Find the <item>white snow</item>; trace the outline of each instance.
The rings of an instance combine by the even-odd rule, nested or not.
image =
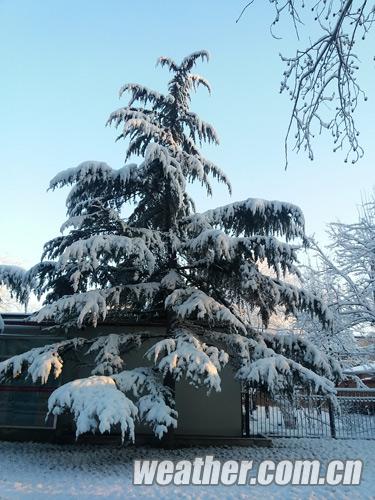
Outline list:
[[[95,498],[158,499],[174,500],[179,499],[198,499],[213,500],[220,499],[299,500],[303,499],[318,500],[334,499],[367,500],[374,499],[375,483],[375,469],[374,442],[367,440],[302,439],[290,438],[286,439],[273,439],[273,448],[241,447],[213,447],[169,450],[115,446],[63,445],[0,442],[0,497],[7,499],[15,499],[26,498],[32,500],[52,498],[63,499],[78,498],[83,500]],[[261,460],[308,459],[321,459],[325,468],[332,459],[362,459],[364,463],[363,477],[360,486],[275,486],[136,486],[132,485],[133,459],[171,459],[176,461],[186,459],[192,460],[212,454],[215,459],[228,460],[253,460],[256,466]]]
[[[98,161],[86,161],[81,163],[76,167],[67,169],[60,172],[51,180],[49,189],[53,189],[70,184],[79,183],[83,181],[88,184],[100,181],[119,179],[124,183],[132,176],[137,169],[137,165],[131,164],[126,165],[120,169],[116,170],[109,166],[107,163]]]
[[[210,84],[205,78],[198,74],[190,74],[189,77],[191,81],[194,88],[196,90],[199,85],[203,85],[207,89],[210,94],[211,92],[211,88]]]
[[[76,324],[78,327],[82,327],[83,322],[88,315],[92,323],[95,327],[99,318],[105,319],[107,312],[107,302],[117,302],[120,290],[117,288],[111,288],[106,290],[91,290],[87,292],[63,297],[50,304],[48,304],[41,309],[32,318],[37,322],[41,322],[51,320],[58,322],[66,313],[70,313],[74,311],[76,315],[73,320],[72,324]]]
[[[282,202],[275,200],[271,201],[262,199],[250,198],[249,199],[209,210],[203,213],[198,214],[194,214],[186,218],[186,222],[193,227],[197,227],[206,228],[219,226],[232,231],[238,235],[244,232],[248,235],[255,234],[260,230],[262,235],[267,227],[268,233],[284,235],[287,240],[295,238],[304,238],[304,227],[305,223],[303,213],[299,207],[290,203]]]
[[[124,393],[131,392],[135,398],[139,398],[136,402],[139,412],[140,420],[151,426],[155,435],[160,439],[168,430],[168,427],[176,428],[178,414],[176,410],[170,406],[173,399],[170,389],[163,385],[161,378],[157,376],[151,368],[140,367],[132,370],[126,370],[112,377],[119,389]]]
[[[154,102],[162,102],[166,100],[170,101],[170,96],[165,96],[156,91],[153,90],[145,86],[135,83],[129,83],[122,86],[119,91],[119,97],[121,97],[124,92],[128,91],[131,93],[132,97],[131,101],[129,102],[128,106],[130,106],[137,100],[143,101],[145,104],[147,101]]]
[[[280,354],[275,355],[254,361],[254,362],[243,365],[236,374],[236,378],[252,383],[266,385],[272,393],[276,393],[280,390],[289,386],[298,381],[304,386],[310,387],[316,393],[329,394],[336,395],[335,386],[333,382],[319,375],[296,362]]]
[[[298,247],[278,241],[274,236],[267,236],[233,237],[218,229],[205,229],[198,236],[187,241],[183,246],[186,251],[199,256],[205,255],[208,264],[213,261],[223,259],[230,261],[237,259],[241,255],[248,257],[254,262],[260,262],[266,259],[269,267],[274,269],[277,275],[281,275],[281,265],[290,271],[296,273],[297,271],[292,263],[297,260],[296,251]]]
[[[123,334],[122,335],[116,334],[108,334],[110,335],[98,337],[88,350],[87,354],[91,352],[97,352],[95,359],[96,367],[91,371],[92,375],[111,375],[120,371],[124,364],[124,361],[121,355],[126,345],[140,345],[141,339],[139,335]]]
[[[366,374],[368,373],[375,374],[375,362],[370,362],[365,364],[352,367],[345,370],[344,369],[344,373],[348,374],[352,373],[361,374]]]
[[[63,362],[61,355],[64,350],[74,347],[75,348],[84,343],[85,339],[77,338],[41,347],[34,348],[21,354],[8,358],[0,363],[0,381],[4,379],[7,375],[11,375],[15,379],[25,371],[35,383],[39,378],[42,384],[46,383],[51,373],[57,378],[61,375],[63,368]]]
[[[75,261],[79,271],[94,271],[101,263],[100,257],[107,256],[107,258],[112,258],[118,260],[126,257],[128,258],[133,257],[135,265],[142,269],[146,269],[152,274],[155,263],[155,258],[145,244],[142,238],[131,238],[124,236],[109,234],[92,235],[90,238],[78,240],[65,249],[59,260],[59,267],[63,269],[68,266],[70,261]],[[79,275],[73,280],[74,288],[76,291],[79,283]]]
[[[136,406],[117,388],[113,379],[105,376],[92,376],[85,379],[78,379],[63,385],[54,391],[49,398],[48,403],[48,411],[54,415],[60,415],[66,411],[70,411],[74,416],[76,424],[76,436],[86,432],[99,430],[101,433],[110,432],[114,425],[119,424],[121,429],[122,439],[123,441],[126,433],[128,433],[131,440],[134,441],[134,420],[138,413]]]
[[[234,331],[242,331],[246,336],[246,330],[244,324],[226,307],[200,290],[195,288],[190,287],[185,289],[180,288],[175,290],[166,298],[165,303],[166,307],[171,308],[177,315],[181,319],[189,318],[195,315],[199,319],[206,319],[211,322],[223,323],[229,325]]]
[[[214,389],[219,392],[221,388],[220,384],[221,380],[218,372],[228,363],[229,357],[226,352],[213,346],[209,346],[202,342],[187,330],[179,329],[176,333],[174,338],[163,339],[152,346],[146,354],[149,359],[153,359],[160,372],[166,375],[168,372],[172,373],[177,381],[184,375],[189,382],[193,385],[198,386],[203,383],[210,389]]]

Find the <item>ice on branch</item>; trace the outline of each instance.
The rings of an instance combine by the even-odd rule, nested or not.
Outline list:
[[[69,349],[76,349],[84,344],[87,340],[80,338],[65,341],[41,347],[31,349],[30,351],[14,356],[0,363],[0,380],[6,379],[7,377],[16,378],[24,373],[32,378],[33,383],[40,379],[42,384],[46,384],[51,373],[56,379],[62,374],[63,364],[62,354]]]
[[[243,323],[226,307],[200,290],[195,288],[175,289],[166,299],[165,302],[166,307],[172,309],[180,319],[195,318],[206,321],[210,323],[228,325],[232,330],[237,331],[239,330],[246,333],[246,329]]]
[[[121,372],[113,377],[120,391],[127,393],[131,391],[136,399],[140,419],[152,427],[154,433],[160,440],[170,427],[177,428],[177,412],[174,408],[173,396],[171,390],[163,384],[153,369],[141,367],[131,370]]]
[[[165,339],[156,343],[146,354],[149,359],[153,359],[159,371],[165,375],[170,372],[178,382],[184,375],[191,384],[198,387],[202,383],[208,387],[209,391],[213,389],[220,391],[221,380],[218,372],[227,364],[229,358],[226,352],[213,346],[209,346],[202,342],[190,332],[180,328],[175,334],[174,338]]]
[[[95,432],[98,428],[101,433],[110,432],[114,425],[120,425],[122,438],[123,442],[126,434],[134,441],[134,420],[139,412],[133,402],[124,395],[121,391],[117,389],[116,384],[112,378],[104,376],[94,376],[84,379],[75,380],[64,385],[55,390],[49,398],[48,403],[49,414],[60,415],[67,411],[72,412],[76,425],[76,437],[86,432]]]

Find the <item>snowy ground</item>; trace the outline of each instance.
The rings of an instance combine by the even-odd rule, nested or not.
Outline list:
[[[0,442],[0,499],[24,498],[33,499],[44,499],[50,497],[67,499],[76,497],[87,499],[96,497],[109,498],[126,498],[209,499],[223,498],[292,499],[332,499],[336,498],[361,499],[375,499],[375,464],[374,441],[357,440],[303,439],[290,438],[274,440],[273,448],[254,448],[224,447],[198,448],[172,451],[143,448],[127,448],[112,446],[80,446],[68,445],[62,446],[43,444]],[[358,486],[346,487],[318,486],[211,486],[187,486],[183,487],[169,486],[132,486],[132,461],[136,458],[170,458],[174,460],[191,459],[209,454],[222,459],[253,459],[256,463],[264,459],[272,459],[276,461],[296,458],[305,459],[320,458],[325,464],[332,459],[354,459],[361,458],[365,463],[362,483]]]

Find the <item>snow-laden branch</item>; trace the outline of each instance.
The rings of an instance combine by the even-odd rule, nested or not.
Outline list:
[[[276,312],[278,306],[283,307],[286,314],[291,314],[295,316],[300,312],[305,312],[316,317],[325,329],[332,327],[332,316],[326,304],[315,294],[291,284],[261,273],[256,266],[244,262],[240,267],[240,293],[244,299],[260,308],[260,313],[264,323],[267,325],[271,314]]]
[[[32,283],[30,283],[27,271],[20,267],[12,265],[0,265],[0,285],[4,285],[9,291],[12,297],[16,298],[20,302],[23,304],[27,304],[30,294],[31,290],[30,290]]]
[[[128,106],[132,106],[135,101],[139,101],[146,105],[150,103],[157,105],[160,105],[173,102],[170,96],[165,96],[149,88],[139,84],[135,83],[129,83],[122,86],[119,91],[119,97],[121,97],[125,92],[129,92],[131,95],[131,99]]]
[[[8,377],[12,378],[16,378],[24,374],[31,377],[33,382],[37,382],[39,378],[42,384],[47,383],[49,377],[52,373],[55,379],[61,375],[63,368],[63,363],[62,354],[68,350],[73,349],[77,349],[85,344],[86,340],[82,338],[76,338],[71,340],[67,340],[49,345],[32,349],[24,353],[12,357],[4,361],[0,362],[0,380],[4,380]]]
[[[173,338],[168,338],[160,341],[150,348],[146,355],[149,359],[153,359],[159,371],[165,375],[170,372],[177,381],[184,376],[192,385],[197,386],[203,384],[207,386],[209,390],[215,389],[217,391],[221,390],[220,386],[221,382],[219,371],[228,363],[228,356],[226,352],[213,346],[209,346],[202,342],[190,332],[184,329],[178,329]]]
[[[205,87],[211,95],[211,87],[209,83],[205,78],[198,74],[190,74],[189,77],[195,90],[201,85]]]
[[[166,307],[172,309],[180,320],[195,318],[219,325],[229,326],[232,330],[246,332],[245,326],[229,309],[199,289],[193,288],[175,289],[166,299],[165,303]]]
[[[139,412],[133,402],[124,395],[121,391],[117,389],[116,384],[112,378],[104,376],[93,376],[88,378],[76,380],[63,385],[54,391],[49,398],[48,403],[49,414],[60,415],[67,411],[73,414],[76,425],[76,437],[86,432],[95,432],[98,428],[101,433],[110,432],[114,425],[120,425],[122,440],[123,442],[127,433],[132,441],[134,441],[134,420]]]
[[[95,359],[96,366],[92,371],[92,375],[112,375],[119,372],[123,368],[124,362],[121,354],[128,349],[138,347],[141,345],[141,333],[135,334],[111,334],[97,338],[91,345],[86,354],[93,352],[97,352]]]
[[[313,370],[319,374],[333,380],[339,381],[342,377],[342,372],[339,362],[331,356],[327,356],[312,343],[299,335],[287,335],[264,335],[263,337],[267,346],[271,347],[276,352],[294,360]]]
[[[275,237],[269,236],[231,237],[219,229],[208,229],[203,231],[196,237],[191,239],[182,246],[183,250],[197,258],[202,255],[206,255],[208,264],[215,261],[225,260],[229,262],[237,260],[241,256],[251,259],[254,263],[266,259],[268,266],[274,270],[278,276],[282,270],[285,274],[286,270],[296,273],[297,271],[293,264],[297,259],[296,253],[297,247],[278,241]]]
[[[218,145],[219,143],[219,138],[216,131],[212,125],[200,119],[196,113],[191,112],[187,112],[181,116],[180,121],[183,124],[187,126],[190,132],[190,135],[194,140],[196,136],[200,141],[204,141],[211,142]]]
[[[219,227],[237,236],[243,235],[248,236],[257,235],[261,236],[274,235],[279,235],[283,236],[288,240],[296,238],[300,238],[304,239],[304,217],[300,208],[292,204],[276,201],[271,201],[250,198],[241,202],[237,202],[198,214],[194,214],[187,218],[185,222],[192,231],[207,229],[211,227]]]
[[[87,185],[94,183],[106,181],[118,181],[125,184],[133,177],[137,166],[133,164],[126,165],[120,169],[114,169],[104,162],[94,161],[85,161],[74,168],[70,168],[60,172],[50,181],[49,189],[55,189],[58,187],[62,187],[76,183],[83,183]]]
[[[153,369],[141,367],[132,370],[124,371],[112,377],[119,389],[125,393],[132,393],[136,400],[140,419],[152,427],[154,434],[161,439],[163,435],[167,432],[169,427],[177,428],[177,419],[178,413],[174,408],[175,404],[171,390],[163,384]]]
[[[105,320],[109,306],[118,303],[120,291],[117,287],[104,290],[93,290],[83,293],[77,293],[69,296],[65,296],[48,305],[44,306],[41,310],[34,314],[32,318],[37,322],[49,321],[52,320],[59,324],[82,326],[85,320],[90,321],[95,327],[99,319]]]
[[[375,198],[373,194],[369,201],[362,203],[357,222],[351,224],[339,223],[331,223],[328,228],[328,233],[331,243],[325,251],[317,242],[312,241],[310,245],[317,259],[317,265],[308,271],[310,278],[306,281],[312,285],[316,285],[322,289],[322,293],[326,294],[332,311],[337,319],[337,330],[342,331],[360,327],[365,330],[369,325],[375,325]]]
[[[183,58],[183,59],[180,65],[180,69],[185,72],[187,72],[191,70],[199,59],[203,62],[208,62],[210,57],[208,51],[204,50],[199,50],[194,52]]]
[[[335,361],[321,354],[309,342],[292,337],[284,341],[284,336],[278,335],[273,336],[267,335],[260,335],[256,338],[245,337],[239,334],[234,335],[216,331],[204,332],[203,336],[211,342],[219,342],[226,346],[231,362],[237,370],[235,376],[238,380],[248,383],[274,394],[280,391],[292,392],[296,386],[308,388],[314,392],[328,394],[335,394],[334,382],[342,378],[341,369]]]
[[[73,243],[65,249],[59,260],[59,265],[62,271],[73,261],[78,268],[72,280],[75,292],[78,287],[82,272],[93,271],[106,262],[127,259],[131,262],[133,266],[143,271],[147,271],[148,274],[152,274],[155,264],[155,260],[153,254],[147,247],[142,238],[131,238],[124,236],[109,234],[92,235],[89,239],[81,239]]]
[[[257,360],[240,368],[236,374],[237,379],[256,386],[264,388],[268,391],[273,394],[286,391],[290,392],[292,387],[297,384],[311,390],[315,393],[324,394],[335,395],[336,391],[334,383],[326,378],[319,375],[295,361],[291,360],[280,354],[275,355]]]

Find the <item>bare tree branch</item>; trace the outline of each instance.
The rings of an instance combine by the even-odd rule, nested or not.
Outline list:
[[[367,100],[367,96],[358,83],[356,74],[359,67],[359,58],[353,51],[357,39],[365,39],[375,21],[375,4],[366,0],[314,0],[310,11],[321,35],[312,40],[304,49],[297,49],[294,56],[280,56],[286,67],[281,82],[280,93],[287,92],[292,103],[292,108],[285,138],[285,150],[286,168],[288,163],[288,152],[290,148],[291,134],[295,135],[293,149],[298,152],[304,148],[310,159],[314,159],[312,142],[316,134],[326,130],[332,137],[334,145],[333,151],[345,150],[345,163],[349,160],[354,164],[363,156],[364,151],[358,140],[359,134],[354,117],[360,98]],[[280,21],[282,14],[286,13],[291,19],[298,37],[298,29],[301,25],[305,34],[309,34],[302,18],[302,11],[305,6],[304,1],[292,0],[269,0],[276,12],[270,30]],[[254,2],[248,2],[240,15],[240,20],[246,9]]]

